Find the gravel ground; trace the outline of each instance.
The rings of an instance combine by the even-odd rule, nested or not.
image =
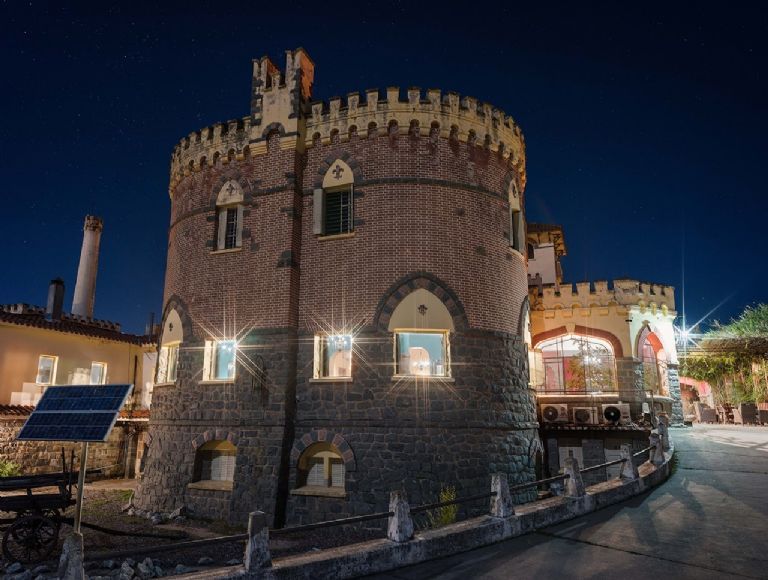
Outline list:
[[[134,568],[148,556],[152,559],[152,565],[161,568],[164,575],[173,574],[177,565],[189,567],[186,571],[208,567],[241,564],[245,542],[232,542],[170,552],[140,554],[140,548],[174,543],[185,539],[172,540],[147,537],[111,535],[83,527],[87,573],[92,577],[103,576],[118,577],[125,558],[115,560],[114,566],[105,568],[100,565],[102,559],[88,563],[89,556],[120,550],[136,549],[138,553],[130,557],[129,563]],[[247,529],[228,525],[223,522],[187,518],[184,522],[153,525],[149,519],[127,515],[122,511],[131,496],[131,490],[86,486],[82,522],[131,533],[185,535],[187,540],[200,539],[244,533]],[[344,526],[274,537],[269,544],[273,558],[383,537],[383,527]],[[63,524],[58,545],[49,561],[30,564],[25,568],[27,572],[7,569],[13,564],[0,555],[0,570],[6,570],[6,577],[22,580],[36,578],[53,578],[57,567],[62,539],[72,528]],[[74,506],[67,510],[65,516],[74,517]],[[14,517],[14,514],[0,512],[0,518]],[[48,573],[41,569],[41,565],[48,567]],[[37,494],[48,490],[36,490]],[[36,568],[35,575],[29,573]]]

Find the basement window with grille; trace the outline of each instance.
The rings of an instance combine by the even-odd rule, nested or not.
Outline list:
[[[197,450],[195,460],[195,472],[194,481],[188,486],[197,489],[232,490],[236,460],[236,448],[231,442],[224,440],[214,440],[206,443]]]
[[[346,497],[345,484],[345,464],[341,455],[335,447],[328,443],[315,443],[306,449],[299,459],[298,467],[297,488],[291,491],[295,495],[311,495],[337,497]]]

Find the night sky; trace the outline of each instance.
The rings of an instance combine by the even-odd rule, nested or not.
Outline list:
[[[449,3],[333,2],[130,3],[111,9],[99,3],[62,7],[57,3],[4,1],[0,6],[0,62],[4,79],[0,93],[1,245],[0,303],[44,304],[49,280],[60,275],[66,282],[65,310],[71,306],[85,214],[94,213],[105,219],[94,316],[121,322],[125,330],[142,333],[149,313],[161,311],[169,215],[168,174],[171,149],[184,136],[211,123],[248,115],[252,59],[267,54],[283,69],[285,50],[304,46],[316,64],[315,99],[386,86],[441,88],[487,101],[513,115],[525,133],[528,163],[527,220],[563,224],[569,252],[563,263],[567,281],[630,277],[676,286],[678,310],[682,313],[684,285],[688,324],[706,315],[726,321],[752,302],[768,301],[768,269],[763,258],[768,214],[765,167],[768,163],[768,31],[766,11],[736,3],[675,7],[646,3],[539,3]]]

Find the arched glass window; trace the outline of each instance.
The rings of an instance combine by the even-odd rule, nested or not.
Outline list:
[[[226,487],[226,482],[232,483],[234,476],[236,457],[236,448],[231,442],[224,440],[214,440],[206,443],[197,449],[195,460],[195,482],[215,482]]]
[[[535,348],[537,374],[537,389],[549,392],[582,393],[608,391],[614,391],[616,387],[614,353],[611,344],[605,340],[589,336],[570,334],[540,342]]]
[[[417,289],[405,297],[395,309],[390,319],[388,327],[394,333],[395,345],[395,374],[402,376],[427,377],[446,377],[451,375],[449,333],[454,330],[453,319],[443,302],[430,292],[424,289]]]
[[[666,394],[668,391],[666,377],[666,354],[659,339],[655,333],[645,330],[641,336],[638,350],[642,362],[644,389],[655,394]]]
[[[345,466],[342,456],[334,446],[328,443],[320,442],[309,446],[299,458],[297,488],[330,488],[343,491],[345,487]]]
[[[241,247],[242,243],[243,201],[243,189],[236,180],[229,180],[222,187],[217,198],[216,206],[217,214],[217,250],[235,249]]]

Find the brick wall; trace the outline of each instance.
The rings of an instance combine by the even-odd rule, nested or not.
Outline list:
[[[487,492],[491,472],[504,471],[514,483],[535,478],[531,451],[538,436],[532,395],[527,385],[527,359],[519,331],[519,315],[528,291],[524,257],[509,247],[509,208],[506,190],[513,173],[507,158],[478,146],[425,136],[391,135],[380,129],[371,136],[354,136],[347,142],[316,143],[304,153],[281,148],[278,138],[270,138],[267,153],[224,164],[207,165],[183,178],[174,188],[164,300],[179,307],[185,330],[176,385],[155,388],[151,428],[152,442],[136,504],[145,509],[169,511],[183,503],[192,479],[196,447],[209,434],[237,439],[236,473],[228,511],[231,520],[244,521],[249,511],[262,508],[278,524],[318,520],[333,514],[365,513],[386,507],[389,490],[404,486],[416,504],[436,500],[441,485],[455,485],[460,494]],[[393,382],[393,335],[376,323],[388,290],[417,273],[425,273],[453,303],[466,325],[451,336],[454,382],[433,381],[427,390]],[[357,469],[347,473],[348,498],[343,500],[289,495],[296,482],[295,444],[307,433],[322,429],[343,435],[354,455]],[[313,235],[313,191],[326,168],[339,156],[356,168],[354,236],[322,240]],[[363,326],[364,352],[355,354],[353,381],[345,384],[312,383],[312,336],[317,329],[341,322]],[[215,200],[223,183],[236,178],[244,190],[243,247],[238,251],[214,253]],[[232,384],[202,384],[202,341],[236,335],[250,362],[239,367]],[[221,491],[210,506],[228,501]]]

